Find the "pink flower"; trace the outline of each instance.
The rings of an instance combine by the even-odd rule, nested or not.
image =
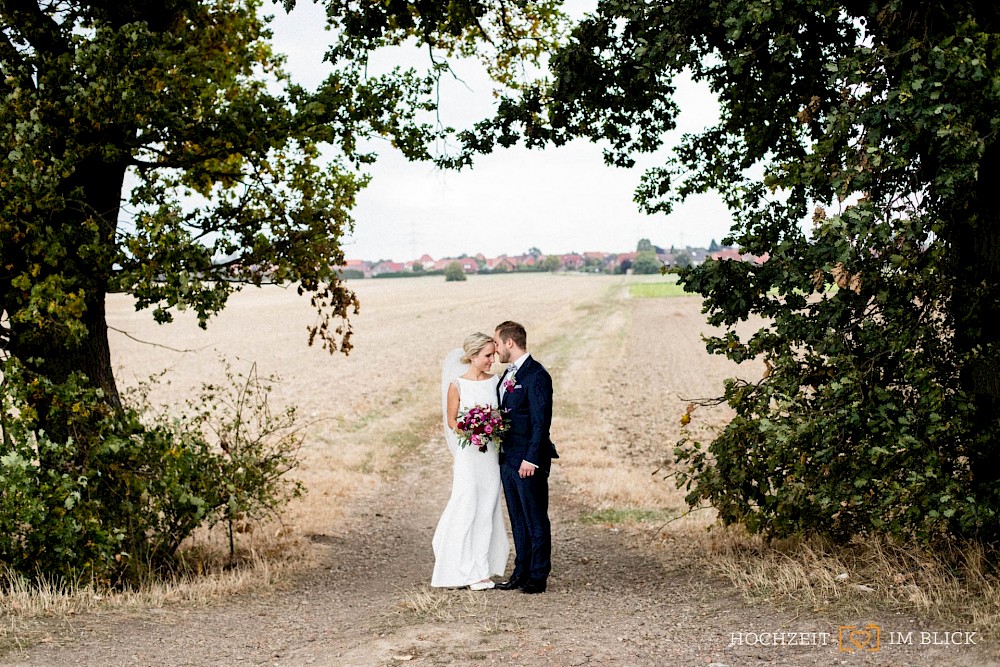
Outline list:
[[[456,430],[459,436],[459,447],[474,446],[483,452],[488,451],[489,444],[493,443],[498,447],[501,438],[508,428],[504,421],[504,414],[499,410],[489,405],[478,405],[470,408],[458,417]]]

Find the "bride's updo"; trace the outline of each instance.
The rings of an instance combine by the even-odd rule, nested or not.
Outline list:
[[[479,354],[487,345],[493,344],[493,338],[481,332],[477,332],[468,336],[465,340],[463,346],[463,354],[460,360],[461,364],[469,364],[473,358]]]

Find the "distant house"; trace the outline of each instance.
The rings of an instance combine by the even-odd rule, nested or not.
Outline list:
[[[433,265],[433,270],[438,271],[442,271],[446,269],[448,265],[456,261],[460,263],[465,273],[478,273],[478,262],[473,258],[445,258],[436,261]]]
[[[372,276],[375,276],[383,274],[400,273],[405,270],[405,264],[388,260],[387,260],[376,263],[371,269]]]
[[[432,270],[435,264],[435,260],[428,254],[424,254],[418,259],[404,263],[404,271],[411,272],[415,270],[418,271]]]
[[[714,260],[728,260],[748,262],[753,262],[758,264],[762,264],[767,261],[769,255],[758,256],[748,253],[741,253],[738,248],[730,247],[725,247],[710,254],[710,258]]]
[[[338,271],[344,272],[348,271],[361,274],[363,277],[368,278],[372,277],[372,266],[371,262],[364,260],[346,260],[345,264],[341,266],[335,267]]]
[[[569,270],[576,270],[581,268],[584,263],[584,258],[581,254],[571,253],[560,256],[560,263],[563,268]]]
[[[628,269],[638,256],[638,252],[631,252],[627,253],[620,253],[615,256],[613,262],[613,269],[617,271],[626,270]]]
[[[682,253],[687,254],[691,261],[692,265],[699,265],[709,258],[709,254],[706,248],[696,248],[688,246]]]
[[[534,267],[544,259],[544,256],[540,256],[536,258],[536,256],[529,254],[523,254],[510,259],[517,267]]]
[[[496,272],[507,272],[514,271],[517,267],[513,260],[505,256],[501,256],[499,257],[486,259],[486,266],[489,271]]]
[[[726,247],[711,253],[710,258],[717,261],[726,260],[742,261],[742,255],[738,249],[731,247]]]

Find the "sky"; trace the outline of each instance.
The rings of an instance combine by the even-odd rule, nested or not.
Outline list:
[[[369,171],[373,181],[361,194],[354,212],[355,230],[344,244],[348,259],[408,261],[427,253],[436,259],[463,254],[518,255],[535,246],[546,254],[595,251],[625,252],[634,250],[640,238],[662,247],[708,246],[712,240],[722,241],[732,224],[732,216],[714,195],[697,195],[669,215],[640,213],[632,198],[642,172],[641,165],[629,170],[604,165],[600,146],[581,140],[564,146],[532,150],[516,147],[479,157],[472,168],[446,172],[426,163],[409,162],[388,145]],[[265,5],[265,13],[273,15],[274,48],[287,56],[287,69],[296,82],[312,89],[322,81],[329,66],[322,57],[331,39],[321,7],[307,0],[300,0],[290,14],[277,5]],[[490,83],[476,63],[452,63],[462,82],[446,79],[441,88],[440,113],[443,124],[462,128],[490,114],[492,99]],[[718,117],[718,106],[709,90],[691,82],[678,82],[678,103],[681,108],[676,136],[700,129]]]

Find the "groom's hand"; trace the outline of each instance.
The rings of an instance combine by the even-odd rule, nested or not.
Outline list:
[[[536,466],[526,461],[522,461],[519,470],[519,474],[520,478],[524,478],[533,476],[535,474]]]

